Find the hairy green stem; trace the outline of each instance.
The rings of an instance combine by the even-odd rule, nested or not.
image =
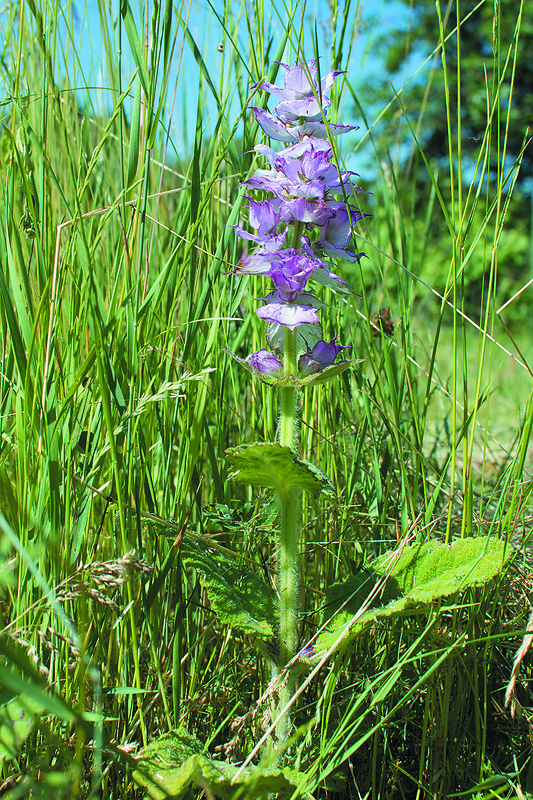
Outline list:
[[[280,640],[279,662],[280,670],[284,669],[297,652],[298,639],[299,585],[299,540],[301,509],[301,491],[293,489],[279,492],[280,520],[279,577],[278,583],[280,602],[279,636]],[[298,422],[297,416],[298,396],[296,387],[280,387],[280,415],[279,440],[281,445],[294,449],[296,441]],[[294,375],[296,371],[296,336],[286,329],[284,347],[284,375]],[[295,685],[294,670],[290,669],[279,692],[278,703],[273,710],[276,715],[285,708],[294,693]],[[287,710],[277,725],[278,754],[284,750],[290,733],[292,718],[291,710]]]
[[[301,509],[301,491],[294,490],[280,495],[280,536],[279,569],[280,620],[279,629],[280,644],[279,655],[279,663],[281,670],[289,663],[297,652],[298,642],[299,581],[299,540]],[[280,689],[278,703],[276,709],[276,715],[286,707],[294,693],[295,687],[295,670],[290,668]],[[290,708],[279,721],[276,731],[279,750],[284,750],[291,728],[292,716]]]
[[[292,386],[282,386],[279,391],[279,410],[280,414],[279,423],[279,440],[281,445],[294,449],[297,430],[297,403],[298,401],[296,388]],[[284,349],[284,374],[287,376],[295,374],[297,369],[296,358],[297,354],[296,347],[296,335],[292,333],[287,327],[285,330]]]

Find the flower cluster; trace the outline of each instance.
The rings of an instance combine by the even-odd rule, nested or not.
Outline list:
[[[253,232],[234,225],[239,237],[252,243],[252,249],[240,261],[235,271],[239,275],[266,275],[272,280],[274,289],[263,299],[264,304],[256,313],[268,323],[268,342],[271,350],[261,350],[240,361],[253,372],[263,376],[282,377],[284,366],[280,353],[283,349],[286,329],[296,336],[299,375],[304,377],[319,373],[332,364],[344,347],[336,343],[336,337],[329,343],[323,341],[318,312],[322,304],[308,287],[308,281],[313,280],[341,292],[350,292],[347,284],[329,268],[324,258],[339,258],[355,263],[363,254],[349,250],[354,225],[364,215],[344,199],[360,188],[354,184],[355,173],[338,170],[331,145],[327,138],[353,130],[357,126],[332,124],[327,121],[326,111],[331,102],[327,94],[340,72],[332,71],[319,80],[316,60],[306,65],[297,64],[294,68],[282,63],[285,75],[283,88],[264,81],[257,87],[280,98],[272,114],[259,107],[251,107],[258,123],[269,138],[290,144],[279,152],[264,144],[255,145],[255,151],[266,159],[267,167],[256,171],[245,183],[248,189],[260,192],[261,200],[247,196],[249,226]]]

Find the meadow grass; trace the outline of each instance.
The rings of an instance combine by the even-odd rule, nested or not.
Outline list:
[[[2,360],[0,379],[1,616],[0,741],[5,749],[11,698],[26,698],[22,710],[39,709],[32,727],[15,733],[16,752],[2,753],[1,788],[7,797],[136,798],[145,794],[131,779],[135,753],[168,731],[183,725],[211,751],[242,763],[261,736],[261,699],[271,677],[248,636],[217,620],[199,576],[181,562],[182,541],[209,541],[276,583],[276,520],[270,494],[230,482],[223,452],[231,446],[274,438],[278,402],[273,388],[247,378],[224,350],[243,355],[264,346],[264,330],[250,303],[265,292],[261,280],[230,275],[243,246],[230,226],[237,223],[259,131],[248,111],[255,83],[279,61],[309,60],[319,50],[325,68],[347,69],[357,42],[357,13],[332,3],[325,46],[299,5],[225,7],[211,19],[223,52],[214,60],[215,35],[207,42],[193,41],[190,6],[156,3],[148,9],[122,4],[120,19],[99,3],[105,95],[86,78],[76,39],[76,8],[29,1],[3,11],[0,269]],[[521,6],[508,61],[487,93],[487,125],[470,183],[462,172],[461,136],[451,129],[448,172],[426,160],[416,121],[402,111],[409,84],[390,90],[390,105],[398,115],[398,140],[414,146],[413,157],[433,182],[424,218],[420,216],[402,182],[402,164],[374,133],[374,123],[386,109],[360,109],[357,83],[348,70],[334,99],[334,111],[362,128],[339,143],[341,159],[356,170],[358,153],[366,142],[375,148],[375,177],[357,201],[372,215],[358,225],[358,243],[368,259],[338,267],[357,294],[325,310],[325,332],[343,330],[343,339],[363,361],[334,382],[308,390],[302,397],[301,453],[329,475],[338,490],[336,499],[306,504],[302,538],[302,642],[312,637],[324,617],[325,590],[389,550],[400,550],[407,542],[493,536],[505,541],[512,555],[497,579],[376,624],[333,652],[316,675],[301,677],[293,751],[295,762],[308,777],[294,797],[444,798],[471,791],[475,797],[522,797],[531,790],[528,667],[523,663],[512,716],[503,697],[529,616],[531,495],[531,375],[496,313],[500,305],[498,245],[521,174],[505,159],[506,141],[495,134],[495,120],[513,112],[501,96],[512,87]],[[184,106],[184,72],[192,59],[199,67],[197,114],[189,152],[173,132],[171,110]],[[440,256],[449,268],[443,287],[419,280],[436,216],[448,225]],[[478,252],[488,255],[484,289],[475,316],[465,305],[465,275]],[[437,55],[458,44],[441,18]],[[389,308],[396,329],[384,334],[375,314]],[[461,80],[438,61],[448,83]]]

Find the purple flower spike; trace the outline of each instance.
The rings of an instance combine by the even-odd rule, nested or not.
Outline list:
[[[307,352],[301,356],[298,363],[300,371],[304,375],[311,375],[316,374],[334,363],[337,356],[343,349],[349,349],[351,346],[343,346],[336,344],[337,336],[330,342],[320,341],[312,348],[308,348]],[[336,362],[340,364],[344,362]]]
[[[280,374],[283,368],[282,363],[276,354],[271,353],[265,349],[263,349],[249,355],[245,360],[252,368],[255,373],[276,376]]]
[[[238,275],[264,275],[271,279],[274,286],[256,313],[266,322],[267,350],[260,350],[244,359],[233,355],[248,371],[260,376],[263,381],[272,385],[292,381],[296,384],[313,386],[328,380],[350,365],[351,361],[335,361],[343,347],[335,340],[324,342],[318,312],[325,305],[306,287],[310,279],[337,292],[350,293],[348,284],[329,267],[327,256],[355,262],[365,254],[350,251],[354,225],[364,216],[359,210],[334,196],[339,193],[350,194],[360,189],[352,181],[356,173],[338,168],[330,138],[355,129],[355,125],[329,123],[326,114],[331,102],[328,94],[340,72],[333,70],[319,78],[316,59],[293,67],[280,63],[285,73],[282,87],[263,81],[254,87],[277,96],[278,102],[273,112],[254,106],[250,107],[258,124],[269,138],[284,143],[281,150],[264,143],[255,144],[254,150],[266,162],[241,184],[258,200],[248,196],[247,227],[233,226],[238,236],[252,244],[250,251],[244,252],[233,272]],[[284,351],[290,331],[291,346],[300,358],[291,371],[299,369],[300,375],[284,375]]]

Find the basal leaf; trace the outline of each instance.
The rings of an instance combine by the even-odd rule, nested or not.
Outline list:
[[[210,550],[202,543],[196,540],[187,539],[182,542],[181,550],[183,563],[199,572],[202,585],[207,589],[212,607],[221,621],[245,632],[257,635],[265,639],[272,637],[276,626],[276,598],[272,589],[249,567],[216,550]]]
[[[190,769],[183,770],[185,764],[202,753],[203,748],[200,742],[183,728],[179,728],[166,733],[143,749],[138,759],[138,767],[133,773],[133,779],[138,785],[147,790],[147,796],[156,800],[161,800],[168,797],[180,797],[181,791],[188,786],[192,774]]]
[[[231,477],[242,482],[257,486],[267,486],[282,494],[297,489],[307,490],[314,495],[324,492],[330,494],[335,492],[333,485],[327,476],[316,467],[308,462],[301,459],[289,448],[273,442],[237,446],[226,451],[227,459],[234,470]]]
[[[430,602],[439,598],[473,586],[483,584],[496,576],[502,568],[505,560],[505,542],[495,538],[489,539],[477,537],[458,540],[449,545],[434,541],[427,543],[413,545],[405,548],[395,565],[390,576],[397,589],[398,595],[403,595],[413,604]],[[386,574],[390,556],[385,555],[373,566],[377,574]]]
[[[257,799],[274,796],[280,800],[291,797],[297,787],[298,774],[278,769],[264,769],[253,767],[246,769],[233,784],[238,769],[237,765],[211,759],[204,754],[201,743],[181,728],[165,734],[157,740],[151,743],[143,750],[138,759],[138,766],[133,775],[135,782],[146,790],[146,796],[152,800],[165,800],[171,798],[176,800],[186,794],[190,787],[197,787],[213,797],[229,800],[237,795]],[[242,791],[245,786],[247,792]]]
[[[365,601],[377,580],[377,576],[373,573],[367,571],[359,570],[354,574],[349,576],[346,580],[337,582],[327,587],[324,600],[324,619],[328,619],[338,613],[343,611],[352,616],[359,610]]]
[[[347,580],[330,586],[326,592],[324,622],[334,616],[316,642],[315,655],[333,647],[340,635],[364,604],[374,584],[384,576],[388,576],[383,592],[374,602],[350,627],[342,643],[349,641],[368,624],[380,618],[398,616],[403,613],[414,613],[431,602],[477,585],[483,585],[498,575],[505,561],[505,542],[495,538],[476,537],[459,540],[450,545],[434,541],[405,547],[398,560],[394,563],[394,552],[387,553],[369,565],[372,571],[365,574],[358,573]]]

